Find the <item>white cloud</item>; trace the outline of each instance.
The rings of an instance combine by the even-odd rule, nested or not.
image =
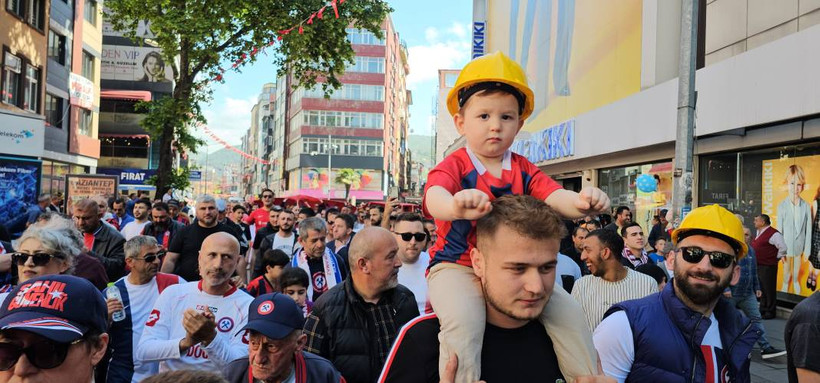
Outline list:
[[[468,26],[464,24],[457,22],[453,22],[450,28],[448,28],[448,32],[454,35],[459,38],[466,38],[468,33]]]
[[[208,122],[207,127],[219,137],[232,145],[238,147],[241,143],[241,138],[247,131],[250,126],[251,120],[251,110],[257,101],[257,96],[250,96],[245,99],[240,99],[228,97],[221,103],[208,105],[205,109],[203,113]],[[222,146],[217,144],[208,136],[199,130],[197,135],[205,140],[209,146],[213,145]]]
[[[429,42],[434,42],[438,40],[439,34],[438,30],[434,27],[429,27],[425,29],[425,39]]]

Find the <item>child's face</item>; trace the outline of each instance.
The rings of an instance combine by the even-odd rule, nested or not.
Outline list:
[[[519,106],[516,98],[512,95],[505,93],[496,93],[488,95],[479,92],[468,99],[461,111],[454,116],[454,121],[460,135],[464,135],[468,146],[477,156],[485,158],[500,158],[512,144],[515,136],[522,127],[523,122],[519,117]]]
[[[805,185],[798,180],[796,176],[791,176],[788,180],[789,195],[799,196],[801,194],[805,187]]]
[[[662,239],[658,239],[655,244],[655,249],[658,254],[663,254],[663,248],[664,248],[666,244],[666,240]]]
[[[284,267],[282,266],[277,266],[279,265],[271,267],[272,266],[266,266],[267,273],[266,273],[269,279],[278,279],[282,272]]]
[[[304,307],[306,303],[307,293],[306,287],[299,285],[290,285],[292,286],[287,286],[283,289],[283,293],[291,297],[296,302],[299,307]]]

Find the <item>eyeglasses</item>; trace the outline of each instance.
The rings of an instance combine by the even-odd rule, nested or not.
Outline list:
[[[64,259],[65,257],[61,255],[57,254],[52,254],[41,252],[30,254],[18,252],[11,254],[12,262],[20,266],[24,266],[30,257],[31,258],[35,266],[44,266],[50,262],[51,258],[55,258]]]
[[[416,239],[416,242],[420,242],[426,239],[428,234],[424,233],[409,233],[411,232],[400,233],[394,232],[394,234],[400,235],[402,240],[406,242],[408,242],[412,239]]]
[[[59,366],[65,361],[69,348],[73,345],[83,342],[85,338],[81,338],[69,343],[59,343],[48,340],[38,341],[24,348],[17,344],[8,342],[0,342],[0,371],[6,371],[12,368],[17,362],[22,354],[25,354],[30,363],[39,369],[51,369]]]
[[[166,250],[162,250],[156,253],[149,253],[144,256],[143,258],[135,257],[132,259],[142,260],[146,262],[146,263],[150,263],[154,262],[157,258],[161,258],[166,254]]]
[[[681,247],[680,250],[685,261],[695,264],[700,262],[704,256],[708,255],[712,266],[721,269],[731,266],[735,260],[735,255],[730,254],[718,251],[706,251],[698,247]]]

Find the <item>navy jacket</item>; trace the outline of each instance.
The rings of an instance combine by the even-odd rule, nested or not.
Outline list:
[[[693,383],[705,381],[706,365],[703,355],[700,350],[700,345],[711,323],[710,319],[690,309],[675,295],[673,283],[668,284],[662,292],[650,295],[641,299],[626,301],[612,306],[606,313],[604,317],[621,310],[625,311],[631,326],[634,340],[635,355],[631,371],[627,377],[626,382],[688,382]],[[714,314],[718,321],[721,340],[723,347],[723,359],[726,363],[726,373],[732,382],[740,383],[751,382],[749,369],[752,348],[762,333],[731,304],[722,296],[714,309]]]
[[[295,378],[295,383],[336,383],[345,382],[341,375],[335,368],[331,362],[319,356],[304,351],[295,354],[294,358]],[[245,383],[254,381],[250,377],[249,358],[243,358],[234,361],[228,364],[223,372],[227,380],[231,383]]]

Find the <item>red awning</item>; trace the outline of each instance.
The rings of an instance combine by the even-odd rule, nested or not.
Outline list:
[[[100,95],[100,99],[116,99],[120,100],[143,101],[151,101],[152,97],[151,92],[147,91],[123,90],[101,90]]]

